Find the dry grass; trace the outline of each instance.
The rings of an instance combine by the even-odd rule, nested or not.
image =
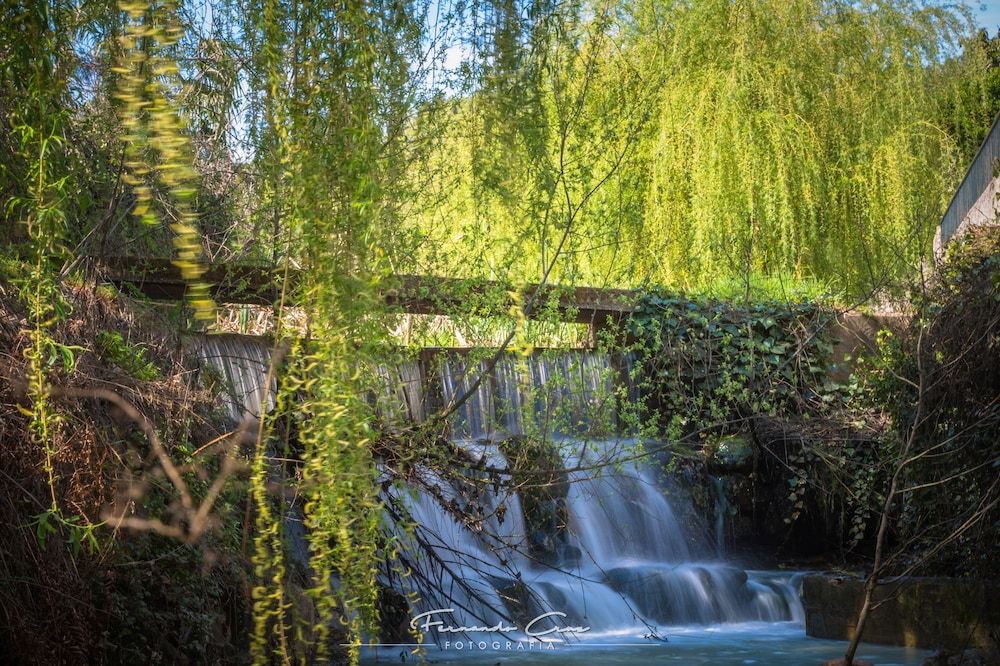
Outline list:
[[[76,347],[74,368],[70,373],[57,362],[48,375],[60,424],[53,441],[59,506],[64,517],[76,516],[82,525],[107,521],[98,531],[100,549],[75,555],[67,544],[70,528],[63,526],[41,547],[33,520],[49,508],[43,448],[30,436],[28,418],[20,411],[27,403],[23,380],[26,375],[25,349],[28,344],[26,316],[8,287],[0,284],[0,521],[6,528],[0,544],[0,626],[0,653],[18,663],[94,663],[106,660],[108,631],[116,622],[109,594],[123,574],[122,523],[129,519],[144,519],[143,498],[154,485],[174,500],[158,512],[181,521],[187,518],[176,510],[179,503],[150,444],[149,435],[126,406],[146,417],[168,456],[175,459],[180,443],[209,441],[223,433],[211,407],[214,400],[193,381],[193,369],[186,366],[179,337],[163,334],[171,329],[151,311],[124,304],[123,298],[93,288],[73,287],[64,291],[72,313],[54,326],[52,336],[59,343]],[[103,358],[95,342],[100,331],[118,331],[130,345],[140,346],[163,373],[157,381],[140,381]],[[207,477],[219,467],[224,448],[217,457],[205,456],[192,478]],[[94,399],[104,392],[120,397],[121,401]]]

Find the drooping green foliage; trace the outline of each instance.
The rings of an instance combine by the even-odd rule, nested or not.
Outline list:
[[[208,293],[208,286],[201,278],[205,271],[202,242],[192,204],[195,178],[189,139],[174,103],[168,97],[170,90],[177,87],[178,66],[171,53],[182,32],[177,13],[177,3],[171,0],[161,2],[123,1],[120,8],[128,17],[121,43],[123,56],[122,64],[114,69],[121,76],[118,94],[125,133],[123,137],[128,158],[125,179],[132,188],[136,201],[132,214],[145,225],[154,226],[161,224],[160,206],[168,209],[162,216],[170,220],[176,252],[174,262],[189,285],[189,300],[196,318],[204,322],[215,321],[214,305]]]
[[[716,275],[763,272],[836,279],[851,296],[883,286],[923,257],[959,169],[954,140],[938,125],[934,70],[960,33],[957,15],[905,2],[877,3],[867,7],[808,1],[748,3],[704,2],[677,9],[666,17],[660,58],[671,65],[663,79],[661,115],[652,155],[648,235],[659,240],[666,278],[692,285]]]
[[[59,65],[69,48],[69,40],[64,32],[69,22],[66,9],[37,3],[21,12],[7,11],[4,18],[12,21],[0,43],[7,55],[0,77],[3,92],[12,95],[2,106],[4,162],[0,164],[0,184],[3,188],[3,215],[22,228],[6,231],[6,237],[24,239],[30,271],[20,282],[20,296],[27,306],[31,341],[24,353],[29,363],[25,392],[31,397],[30,428],[35,440],[45,453],[43,466],[46,473],[49,493],[48,513],[59,517],[61,509],[57,495],[57,473],[54,462],[54,438],[62,423],[49,398],[49,373],[61,351],[48,330],[67,310],[56,281],[56,271],[66,257],[67,215],[75,203],[72,153],[66,150],[65,124],[69,114],[64,105],[69,73]]]
[[[877,2],[871,6],[803,0],[794,2],[643,3],[626,8],[598,3],[590,20],[577,19],[559,29],[538,72],[523,65],[544,115],[534,121],[496,101],[489,84],[451,103],[453,114],[444,124],[430,198],[420,222],[447,252],[431,264],[439,272],[466,256],[461,269],[486,275],[512,273],[515,281],[540,279],[546,257],[559,246],[566,207],[558,181],[568,177],[579,210],[563,246],[556,279],[597,284],[635,285],[645,280],[698,291],[743,275],[780,277],[787,283],[813,279],[855,299],[882,288],[911,269],[929,248],[934,229],[976,139],[964,126],[989,123],[997,103],[983,92],[990,71],[979,41],[962,41],[968,30],[963,13],[908,1]],[[584,195],[589,184],[608,176],[594,197]],[[586,91],[586,102],[576,107],[572,94]]]
[[[324,659],[335,614],[347,623],[353,640],[377,622],[378,530],[381,518],[372,448],[371,414],[365,390],[371,360],[385,349],[389,333],[378,313],[384,309],[378,297],[379,287],[391,274],[390,260],[400,248],[393,205],[399,138],[396,134],[407,55],[414,45],[413,17],[399,3],[337,3],[332,14],[325,8],[306,4],[290,7],[273,0],[265,3],[259,16],[267,90],[264,132],[269,138],[258,158],[271,164],[273,213],[281,220],[282,237],[273,239],[283,267],[294,261],[303,268],[304,280],[279,303],[279,336],[292,334],[282,319],[292,307],[301,308],[308,325],[308,343],[292,345],[292,356],[282,377],[282,403],[296,421],[310,550],[311,592],[317,615],[312,621],[315,656]],[[259,571],[271,571],[255,594],[257,603],[255,644],[258,661],[267,661],[269,636],[276,630],[282,638],[276,647],[288,659],[292,654],[283,637],[296,629],[284,627],[282,547],[274,532],[281,515],[270,514],[265,457],[273,442],[264,431],[258,441],[255,480],[259,531],[256,564]]]
[[[633,280],[635,266],[626,249],[620,256],[617,251],[631,233],[638,210],[632,185],[646,178],[636,170],[637,154],[650,110],[647,84],[621,51],[627,44],[617,29],[625,15],[615,3],[548,5],[547,3],[517,3],[516,15],[530,17],[534,24],[500,22],[495,50],[474,54],[483,74],[471,81],[472,91],[429,106],[424,121],[438,131],[426,160],[411,169],[412,177],[425,184],[415,216],[410,219],[422,236],[419,271],[507,279],[515,284],[540,281],[543,277],[566,284],[624,284]],[[519,27],[526,54],[517,59],[505,54],[503,47],[519,37],[507,33]],[[620,259],[620,264],[608,263],[608,257]]]

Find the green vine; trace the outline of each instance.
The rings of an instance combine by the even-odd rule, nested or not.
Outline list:
[[[668,293],[651,293],[643,298],[627,326],[635,341],[631,351],[637,355],[637,369],[664,426],[675,435],[713,424],[733,423],[754,416],[822,410],[842,403],[841,387],[828,379],[833,347],[822,318],[830,316],[810,302],[754,304],[742,307],[721,302],[694,300]]]
[[[57,477],[54,462],[56,452],[54,442],[62,422],[51,404],[48,387],[49,360],[59,352],[47,330],[65,311],[51,262],[64,252],[61,241],[66,220],[61,205],[65,196],[67,177],[53,178],[51,153],[61,145],[63,139],[53,130],[46,132],[25,125],[17,128],[21,135],[23,149],[36,155],[29,168],[33,184],[30,199],[23,201],[13,200],[7,204],[26,210],[25,220],[32,250],[31,272],[22,290],[22,296],[29,307],[30,343],[24,352],[29,364],[27,392],[32,404],[26,414],[30,419],[30,429],[45,454],[44,464],[50,496],[49,513],[58,514]]]

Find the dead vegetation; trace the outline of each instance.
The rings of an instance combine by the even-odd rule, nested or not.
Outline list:
[[[128,655],[151,655],[154,661],[180,663],[230,651],[248,612],[239,549],[244,510],[237,481],[226,483],[239,466],[229,446],[215,447],[194,459],[191,454],[198,446],[226,434],[212,397],[194,381],[195,368],[186,365],[180,338],[163,314],[101,287],[67,286],[62,290],[71,314],[55,323],[48,379],[59,419],[53,443],[60,517],[50,516],[44,450],[29,433],[24,384],[28,324],[12,287],[0,282],[0,521],[8,528],[0,546],[0,624],[0,653],[23,663],[92,663],[110,660],[129,661]],[[135,377],[96,342],[101,332],[119,332],[123,350],[146,359],[158,370],[156,379]],[[221,510],[236,513],[224,531],[214,518]]]

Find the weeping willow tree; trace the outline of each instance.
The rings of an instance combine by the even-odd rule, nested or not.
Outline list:
[[[285,3],[269,0],[255,7],[248,28],[261,45],[260,76],[266,85],[257,161],[268,178],[261,209],[276,220],[276,235],[272,240],[279,282],[286,285],[287,269],[294,265],[304,276],[292,291],[284,291],[277,312],[277,337],[295,338],[282,373],[278,407],[260,427],[252,482],[257,506],[255,621],[254,647],[257,661],[328,658],[331,628],[337,616],[348,625],[355,657],[361,631],[376,628],[377,573],[386,556],[379,535],[381,513],[367,393],[374,359],[385,356],[389,333],[379,292],[393,271],[392,261],[405,245],[398,232],[394,206],[400,150],[399,124],[406,105],[407,63],[419,32],[408,6],[394,2]],[[295,419],[301,459],[301,489],[310,548],[311,590],[316,617],[296,617],[290,608],[281,513],[268,487],[273,471],[267,462],[277,448],[275,423],[285,418]],[[292,306],[306,318],[306,336],[285,321]],[[304,630],[312,637],[302,647]]]
[[[426,109],[419,119],[421,129],[437,128],[426,159],[411,169],[411,178],[423,184],[415,213],[407,220],[424,239],[415,265],[421,272],[501,279],[514,283],[539,282],[606,284],[627,281],[628,263],[614,265],[605,259],[615,253],[624,219],[634,214],[634,198],[626,192],[640,176],[628,168],[635,163],[648,106],[643,97],[645,86],[637,72],[619,52],[623,42],[615,27],[624,16],[616,3],[494,3],[489,43],[472,50],[473,77],[466,88]]]
[[[5,212],[20,223],[0,236],[23,237],[27,240],[30,274],[20,287],[29,312],[30,344],[25,351],[29,364],[26,389],[31,398],[31,409],[26,410],[32,435],[44,454],[43,466],[48,487],[48,514],[58,517],[62,511],[57,494],[57,473],[55,468],[56,438],[62,423],[49,398],[49,380],[46,359],[56,348],[48,331],[66,306],[59,293],[54,274],[54,265],[66,257],[65,238],[67,210],[71,208],[72,162],[64,150],[66,113],[60,103],[67,87],[67,72],[59,67],[60,57],[69,49],[68,38],[58,29],[70,22],[65,12],[49,12],[44,7],[22,18],[10,11],[3,17],[11,21],[3,36],[4,65],[0,70],[0,89],[6,98],[0,105],[3,116],[4,163],[0,164],[0,184]]]
[[[117,98],[121,101],[128,169],[124,177],[132,188],[137,201],[132,213],[145,225],[156,226],[163,224],[163,218],[170,219],[169,227],[173,232],[175,251],[174,263],[189,284],[190,302],[196,318],[204,322],[215,320],[214,304],[208,293],[208,285],[200,279],[205,271],[201,236],[193,206],[195,176],[189,139],[175,105],[168,97],[170,89],[178,89],[178,66],[170,53],[183,31],[176,16],[177,4],[168,0],[164,2],[122,2],[121,8],[129,17],[122,40],[123,62],[114,70],[122,77]],[[160,213],[160,208],[167,208],[166,214]]]
[[[450,99],[450,112],[436,139],[438,151],[420,177],[430,184],[415,219],[428,240],[424,268],[539,279],[561,240],[558,221],[567,211],[560,184],[572,179],[576,204],[585,200],[562,247],[554,279],[599,285],[637,285],[647,281],[698,290],[720,280],[766,274],[796,281],[818,281],[851,296],[861,296],[910,271],[930,247],[934,227],[962,170],[968,142],[955,134],[953,118],[963,113],[991,118],[993,110],[985,97],[958,93],[956,81],[976,92],[987,71],[963,10],[905,0],[889,0],[868,5],[820,0],[707,2],[590,3],[558,9],[544,44],[528,32],[511,39],[528,51],[517,60],[491,52],[478,85]],[[513,66],[516,76],[493,74],[497,62]],[[588,188],[608,176],[592,194]]]
[[[646,265],[664,281],[691,286],[721,276],[754,272],[833,280],[848,294],[861,295],[910,270],[929,248],[934,229],[959,174],[955,140],[937,123],[943,96],[935,74],[956,46],[966,24],[950,10],[908,1],[878,2],[864,5],[810,0],[763,2],[711,1],[645,9],[643,34],[653,35],[651,72],[662,68],[660,113],[650,155],[651,180],[644,228],[650,241]]]
[[[516,296],[509,315],[480,326],[471,315],[512,298],[506,289],[524,282],[632,286],[651,281],[696,288],[721,277],[759,273],[836,280],[845,291],[860,294],[911,267],[921,257],[966,150],[940,119],[961,117],[961,104],[942,73],[969,81],[969,105],[979,104],[977,60],[953,57],[964,26],[958,13],[901,0],[864,4],[813,0],[720,0],[630,3],[607,0],[487,0],[415,3],[392,0],[220,0],[204,6],[174,0],[82,3],[79,12],[63,2],[37,0],[4,12],[0,30],[3,216],[26,246],[34,271],[28,284],[33,432],[47,455],[58,420],[47,395],[48,330],[60,306],[59,283],[69,238],[83,255],[120,216],[172,230],[174,255],[193,288],[195,313],[209,321],[213,312],[201,279],[205,251],[271,261],[281,295],[274,312],[276,407],[261,422],[252,454],[254,657],[258,663],[322,660],[338,638],[356,655],[361,636],[378,624],[378,572],[392,566],[397,545],[385,524],[372,393],[379,364],[391,357],[399,317],[381,298],[402,273],[498,279],[497,286],[442,310],[471,331],[466,341],[531,348],[545,328],[532,322],[549,304]],[[107,154],[123,155],[125,185],[88,202],[77,182],[92,179],[67,128],[109,114]],[[303,497],[310,555],[306,573],[287,560],[285,490],[294,485]],[[207,183],[228,169],[240,172],[229,212],[216,218],[210,242],[200,235]],[[415,465],[424,442],[416,435],[392,451]],[[469,368],[497,362],[493,349],[470,355]],[[458,53],[441,84],[435,65]],[[449,46],[437,42],[439,29],[455,38]],[[347,626],[346,638],[332,631],[338,618]],[[294,588],[306,579],[310,604]],[[49,460],[44,469],[52,489],[55,469]],[[92,46],[100,54],[89,62],[80,55]],[[279,471],[275,459],[295,461]]]

